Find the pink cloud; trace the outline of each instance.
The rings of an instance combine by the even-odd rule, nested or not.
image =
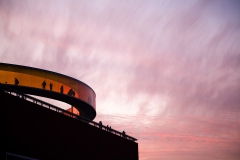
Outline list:
[[[140,159],[236,159],[239,155],[239,151],[240,97],[239,69],[240,59],[239,55],[240,49],[238,44],[240,32],[239,27],[239,3],[235,1],[223,2],[224,1],[170,2],[160,1],[118,2],[102,1],[101,3],[84,1],[54,1],[50,2],[44,1],[35,2],[29,1],[2,1],[0,3],[0,33],[1,37],[0,58],[2,62],[19,64],[37,67],[62,73],[76,78],[90,85],[97,92],[97,108],[98,114],[96,121],[102,121],[121,131],[126,130],[129,134],[138,138]]]

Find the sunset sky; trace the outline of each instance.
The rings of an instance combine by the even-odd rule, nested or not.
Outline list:
[[[125,130],[128,135],[138,138],[139,152],[139,160],[240,160],[240,0],[94,0],[0,0],[0,62],[24,65],[58,72],[75,78],[91,86],[96,93],[97,114],[95,121],[101,121],[106,125],[110,125],[115,129],[120,131]],[[65,104],[55,103],[64,108]]]

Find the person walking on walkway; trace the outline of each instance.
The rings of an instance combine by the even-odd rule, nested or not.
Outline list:
[[[18,85],[19,83],[19,82],[17,78],[15,78],[15,83],[13,84]]]
[[[42,88],[45,89],[46,85],[45,79],[42,84]]]
[[[63,84],[60,89],[60,93],[64,94],[62,93],[64,93]]]
[[[49,84],[50,88],[50,91],[52,91],[53,84],[51,83]]]

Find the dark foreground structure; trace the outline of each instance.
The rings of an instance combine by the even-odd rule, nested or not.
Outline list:
[[[21,82],[18,77],[19,84],[13,84],[0,82],[0,91],[1,119],[0,123],[1,127],[0,134],[0,160],[63,160],[102,159],[109,160],[111,159],[138,160],[138,145],[135,138],[110,128],[91,120],[95,117],[95,99],[91,98],[90,101],[83,102],[83,107],[79,101],[74,102],[74,106],[76,104],[80,113],[76,114],[73,113],[27,95],[23,92],[29,93],[29,90],[34,90],[33,86],[20,86]],[[67,98],[74,99],[73,95],[66,94]],[[75,88],[70,86],[73,92],[77,92]],[[78,97],[81,97],[82,92],[78,92]],[[43,89],[30,92],[41,92]],[[63,96],[63,93],[55,93],[55,94]],[[87,107],[91,107],[94,109],[84,109]],[[0,64],[0,76],[1,74],[1,62]],[[55,92],[49,89],[47,92]],[[93,98],[94,94],[90,93]],[[88,104],[94,104],[94,108],[93,106]]]

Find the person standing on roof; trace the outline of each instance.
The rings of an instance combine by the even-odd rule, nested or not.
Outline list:
[[[126,134],[124,130],[122,133],[123,138],[125,138]]]
[[[102,129],[102,122],[100,120],[99,124],[99,128]]]

